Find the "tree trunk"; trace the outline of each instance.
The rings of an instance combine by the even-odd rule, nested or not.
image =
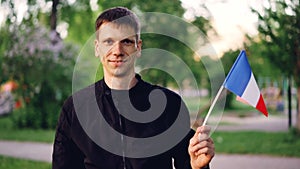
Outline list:
[[[60,46],[62,39],[61,39],[59,34],[56,30],[57,24],[57,7],[59,3],[59,0],[52,0],[52,9],[50,17],[50,30],[51,28],[50,32],[49,37],[50,35],[51,44],[53,45],[53,49],[56,49],[54,48],[61,50],[58,48],[62,46]],[[54,55],[55,53],[56,52],[58,51],[54,51]]]
[[[57,22],[57,5],[59,4],[59,0],[52,0],[52,9],[50,17],[50,26],[51,30],[56,30]]]
[[[296,127],[299,132],[300,130],[300,86],[298,86],[297,89],[297,109],[296,107],[297,111],[297,118]]]

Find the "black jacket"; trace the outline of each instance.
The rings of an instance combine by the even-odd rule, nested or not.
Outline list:
[[[188,112],[180,97],[170,90],[144,82],[137,74],[138,83],[128,91],[112,90],[101,80],[90,86],[77,92],[66,100],[61,112],[57,127],[54,144],[52,168],[57,169],[143,169],[172,169],[173,162],[176,168],[183,169],[191,168],[188,150],[189,139],[193,136],[194,131],[190,129],[190,121]]]

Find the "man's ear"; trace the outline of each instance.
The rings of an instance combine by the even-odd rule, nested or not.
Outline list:
[[[140,38],[137,43],[137,53],[138,51],[137,57],[140,57],[141,56],[142,46],[142,41]]]
[[[98,57],[100,56],[99,45],[99,41],[96,39],[95,38],[94,44],[95,56]]]

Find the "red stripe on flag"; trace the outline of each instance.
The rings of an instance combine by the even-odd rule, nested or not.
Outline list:
[[[256,109],[260,111],[267,117],[268,117],[268,112],[263,99],[262,95],[260,93],[260,97],[258,102],[256,106]]]

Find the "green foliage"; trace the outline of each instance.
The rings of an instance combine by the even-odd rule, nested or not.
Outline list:
[[[283,73],[282,73],[279,67],[275,66],[272,63],[268,57],[263,51],[267,51],[266,47],[263,43],[257,42],[259,43],[253,43],[247,47],[247,55],[253,71],[256,76],[259,84],[259,77],[268,77],[273,80],[279,81],[281,80],[280,78],[285,74]],[[259,86],[262,87],[267,87],[265,86]],[[262,85],[264,84],[260,84],[258,85]]]
[[[300,86],[300,80],[299,76],[300,72],[300,64],[298,64],[300,61],[300,15],[299,0],[293,0],[288,3],[283,0],[278,1],[274,1],[268,0],[270,7],[265,7],[262,12],[253,9],[253,12],[258,15],[259,21],[259,25],[258,29],[259,33],[259,41],[260,47],[253,50],[259,50],[264,57],[268,58],[271,63],[275,66],[280,69],[282,73],[286,74],[288,76],[293,76],[298,86]]]
[[[63,22],[67,22],[68,26],[68,35],[67,40],[70,41],[74,42],[80,45],[84,45],[88,38],[93,35],[95,31],[94,24],[96,17],[89,5],[89,1],[82,1],[78,0],[73,4],[68,4],[67,1],[63,2],[62,2],[60,10],[58,11],[59,15],[59,19],[58,23]]]
[[[151,3],[146,3],[145,1],[141,0],[132,1],[132,0],[113,1],[109,0],[98,1],[99,7],[100,5],[102,9],[105,9],[118,6],[123,6],[128,8],[131,9],[135,7],[141,11],[146,12],[161,12],[175,15],[180,17],[183,15],[184,11],[182,7],[181,6],[181,2],[178,0],[152,0]]]
[[[83,45],[90,36],[95,32],[94,23],[99,13],[106,9],[118,6],[122,6],[126,7],[135,11],[150,12],[160,12],[172,14],[180,17],[183,15],[184,11],[179,0],[171,0],[173,1],[164,0],[163,2],[160,0],[155,0],[150,3],[145,3],[145,1],[134,1],[130,0],[114,1],[108,0],[98,1],[99,9],[96,11],[92,11],[90,6],[89,1],[78,0],[71,4],[66,1],[61,2],[59,13],[59,21],[63,21],[68,23],[68,35],[67,40],[75,42],[78,44]]]
[[[11,38],[12,34],[10,34],[7,28],[3,28],[1,29],[0,30],[0,55],[1,53],[0,58],[0,84],[8,80],[7,77],[4,77],[3,72],[2,64],[4,61],[3,54],[9,47],[10,49],[11,44],[9,40]]]
[[[58,113],[63,101],[71,92],[71,85],[72,69],[74,62],[73,56],[75,52],[74,47],[68,44],[64,44],[57,36],[50,33],[42,27],[31,27],[23,26],[24,29],[13,29],[11,33],[11,39],[7,40],[10,42],[15,42],[10,44],[6,51],[2,53],[3,61],[1,64],[3,77],[16,81],[18,84],[18,89],[14,92],[16,99],[22,103],[22,107],[18,109],[13,113],[14,117],[13,119],[19,127],[44,128],[53,128],[56,124]]]
[[[157,49],[166,51],[173,55],[172,57],[177,57],[183,61],[187,66],[193,74],[196,79],[201,79],[201,75],[205,72],[203,72],[204,68],[202,64],[199,60],[196,60],[193,58],[194,52],[183,43],[176,39],[164,35],[152,34],[142,34],[143,43],[144,49]],[[164,86],[168,86],[178,87],[177,85],[182,86],[184,81],[180,82],[182,84],[175,84],[179,82],[176,82],[170,75],[166,74],[171,72],[165,72],[162,70],[157,70],[151,69],[153,70],[144,71],[143,74],[145,78],[155,84],[159,84]],[[161,59],[165,62],[160,62],[155,56],[155,59],[147,59],[148,63],[139,63],[146,67],[149,65],[156,65],[156,66],[160,65],[166,70],[170,67],[175,66],[175,61],[171,60]],[[194,80],[192,79],[185,79],[186,74],[182,73],[184,72],[179,70],[185,67],[177,67],[176,70],[178,70],[176,76],[177,79]],[[141,57],[154,57],[148,55],[155,55],[157,56],[163,53],[158,51],[156,52],[154,51],[150,54],[145,54]],[[200,83],[200,81],[197,82]],[[163,57],[165,56],[160,56]]]

